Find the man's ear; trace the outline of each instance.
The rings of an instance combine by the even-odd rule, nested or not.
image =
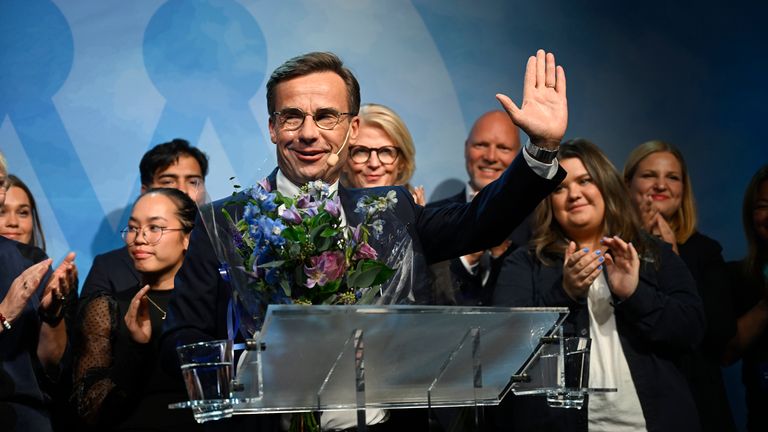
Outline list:
[[[148,187],[146,185],[142,184],[141,186],[140,193],[143,195],[148,189]]]
[[[277,142],[277,133],[275,129],[274,119],[273,121],[274,116],[270,116],[268,124],[269,126],[269,132],[271,141],[276,144]]]
[[[356,143],[359,132],[360,119],[359,116],[355,116],[351,121],[350,126],[351,129],[349,138],[347,142],[349,146],[354,145]]]

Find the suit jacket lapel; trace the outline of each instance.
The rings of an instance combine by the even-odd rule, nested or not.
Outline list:
[[[339,184],[338,193],[347,223],[347,225],[353,227],[363,222],[362,214],[355,212],[357,203],[359,196],[351,192],[350,190]]]

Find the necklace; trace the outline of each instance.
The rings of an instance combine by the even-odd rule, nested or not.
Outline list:
[[[145,296],[153,306],[159,310],[162,313],[161,320],[165,320],[167,315],[167,312],[160,307],[156,302],[152,300],[150,296],[147,293]]]

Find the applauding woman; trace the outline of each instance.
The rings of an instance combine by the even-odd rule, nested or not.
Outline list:
[[[122,231],[127,248],[142,279],[143,287],[115,294],[101,292],[83,300],[75,342],[76,357],[75,372],[75,397],[79,414],[88,424],[97,425],[99,430],[194,430],[197,426],[189,410],[168,410],[168,404],[186,400],[186,394],[181,381],[164,373],[159,365],[157,342],[166,314],[167,304],[174,287],[174,277],[184,258],[197,209],[196,204],[184,193],[174,188],[150,189],[135,202],[127,228]]]
[[[65,312],[65,300],[70,292],[76,291],[77,281],[77,268],[74,262],[74,253],[69,254],[54,272],[50,271],[51,262],[42,250],[20,241],[16,241],[0,236],[0,430],[17,430],[52,431],[49,401],[45,386],[57,381],[61,372],[61,365],[68,343],[66,322],[62,320]],[[4,157],[0,152],[0,206],[3,206],[11,186]]]
[[[696,210],[691,182],[683,155],[676,147],[661,141],[649,141],[635,148],[629,155],[624,168],[624,180],[646,231],[668,243],[686,264],[696,282],[696,286],[703,303],[707,326],[703,341],[694,351],[681,359],[680,366],[690,384],[701,419],[702,430],[716,432],[734,431],[735,427],[725,389],[720,368],[728,342],[736,332],[736,324],[732,309],[731,290],[721,245],[715,240],[700,233],[696,228]]]
[[[592,394],[583,410],[548,409],[543,398],[512,398],[510,412],[521,410],[508,421],[522,430],[698,430],[698,420],[695,406],[685,380],[675,365],[676,360],[700,340],[704,326],[702,307],[692,279],[684,264],[671,250],[644,232],[628,198],[621,177],[605,155],[593,144],[582,139],[561,144],[558,154],[559,162],[568,174],[565,180],[536,210],[531,250],[519,249],[507,258],[501,271],[493,302],[500,306],[566,306],[571,310],[563,329],[566,335],[592,338],[589,362],[589,387],[617,388],[617,393]]]

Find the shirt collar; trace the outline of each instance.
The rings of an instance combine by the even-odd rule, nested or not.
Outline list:
[[[285,177],[279,169],[278,169],[276,177],[277,189],[282,195],[289,197],[294,197],[299,195],[300,191],[300,185],[295,184]],[[333,183],[329,185],[329,193],[337,193],[339,186],[339,179]]]

